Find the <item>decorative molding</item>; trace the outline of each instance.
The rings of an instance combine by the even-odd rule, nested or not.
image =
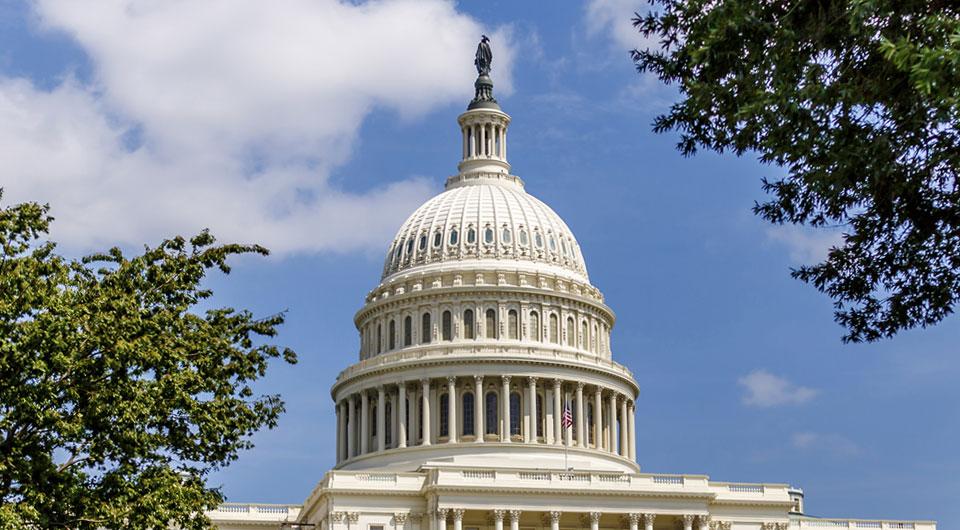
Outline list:
[[[656,518],[656,514],[652,513],[643,513],[642,516],[645,527],[652,527]]]
[[[495,522],[502,522],[506,513],[506,511],[502,509],[495,509],[491,511],[492,517]]]
[[[440,521],[446,521],[449,512],[449,508],[437,508],[436,512],[437,520]]]
[[[397,512],[393,514],[394,523],[399,526],[403,527],[406,523],[408,518],[408,514],[404,512]]]
[[[462,521],[462,520],[465,510],[460,508],[455,508],[457,509],[452,509],[452,517],[455,522],[458,521]]]
[[[519,522],[520,516],[522,512],[519,510],[510,510],[509,513],[511,521],[511,524],[519,524]]]
[[[341,523],[344,519],[346,515],[346,513],[341,511],[333,511],[335,512],[330,512],[330,519],[335,523]]]
[[[358,512],[347,512],[347,516],[348,522],[354,524],[358,522],[359,521],[360,513]]]

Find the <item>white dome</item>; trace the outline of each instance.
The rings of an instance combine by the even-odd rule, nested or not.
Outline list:
[[[504,266],[504,262],[515,262],[511,266],[555,274],[589,284],[585,263],[574,235],[561,218],[547,205],[525,192],[520,178],[504,174],[486,174],[470,176],[459,175],[448,179],[447,190],[427,201],[408,218],[395,236],[385,261],[383,279],[397,272],[454,264],[469,269],[484,268],[488,265]]]

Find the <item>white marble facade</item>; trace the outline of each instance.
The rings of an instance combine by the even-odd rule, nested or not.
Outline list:
[[[804,515],[803,493],[784,484],[719,483],[701,475],[643,474],[637,461],[635,405],[640,390],[629,369],[614,361],[609,336],[615,318],[599,290],[590,283],[585,262],[573,233],[555,212],[525,191],[522,180],[511,174],[506,154],[509,118],[493,100],[474,105],[461,115],[462,150],[458,173],[447,180],[445,191],[422,205],[403,224],[387,252],[382,277],[355,318],[360,344],[358,361],[340,373],[330,392],[336,406],[336,467],[328,472],[301,505],[227,504],[209,514],[221,530],[300,526],[320,530],[715,530],[782,530],[812,527],[934,530],[934,522],[825,519]],[[564,426],[564,410],[569,410],[572,425]]]

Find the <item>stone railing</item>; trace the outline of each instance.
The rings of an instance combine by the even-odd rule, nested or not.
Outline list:
[[[696,494],[701,493],[706,496],[712,495],[711,488],[705,476],[695,475],[662,475],[607,472],[564,471],[536,469],[452,469],[439,468],[431,470],[430,484],[441,485],[473,486],[487,488],[537,488],[546,486],[562,489],[630,490],[641,491],[676,491]],[[784,492],[782,500],[788,500]]]
[[[213,520],[230,520],[228,519],[251,521],[280,521],[295,520],[301,509],[301,505],[266,504],[254,503],[225,503],[212,510],[205,513]]]
[[[892,530],[936,530],[936,523],[931,521],[901,521],[879,520],[835,519],[805,519],[798,520],[800,528],[823,528],[846,529],[869,529]]]
[[[530,360],[557,361],[579,367],[598,368],[612,372],[619,376],[633,380],[632,372],[621,364],[593,353],[588,353],[556,344],[536,343],[527,342],[514,345],[499,345],[470,342],[443,342],[413,347],[394,352],[382,354],[357,362],[341,371],[337,377],[337,383],[355,376],[369,369],[405,364],[411,361],[452,360],[463,358],[471,360],[479,360],[486,354],[496,357],[496,361]]]

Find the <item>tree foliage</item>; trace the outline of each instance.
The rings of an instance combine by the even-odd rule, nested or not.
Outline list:
[[[251,446],[250,435],[263,427],[273,427],[284,406],[277,395],[256,396],[250,385],[265,374],[270,359],[280,357],[294,364],[295,353],[269,344],[283,320],[283,314],[257,320],[249,311],[220,308],[199,312],[196,306],[213,295],[201,282],[212,268],[228,273],[227,259],[233,255],[268,252],[259,246],[218,245],[206,231],[191,239],[173,238],[131,257],[116,249],[74,261],[56,254],[54,244],[42,241],[51,221],[46,207],[29,203],[0,208],[0,425],[0,524],[5,528],[168,528],[171,524],[190,530],[209,526],[202,512],[223,501],[220,492],[206,486],[206,475],[236,459],[239,451]]]
[[[702,148],[723,152],[757,153],[762,162],[779,167],[785,176],[764,180],[763,188],[772,198],[755,206],[755,213],[772,223],[842,228],[843,239],[822,262],[797,268],[792,274],[833,298],[838,322],[846,328],[845,341],[874,341],[913,327],[933,325],[951,313],[960,296],[960,136],[960,6],[945,0],[651,0],[657,9],[633,20],[636,27],[649,38],[659,40],[660,48],[632,52],[636,67],[680,88],[681,100],[654,121],[655,132],[675,130],[681,134],[678,149],[687,156]]]

